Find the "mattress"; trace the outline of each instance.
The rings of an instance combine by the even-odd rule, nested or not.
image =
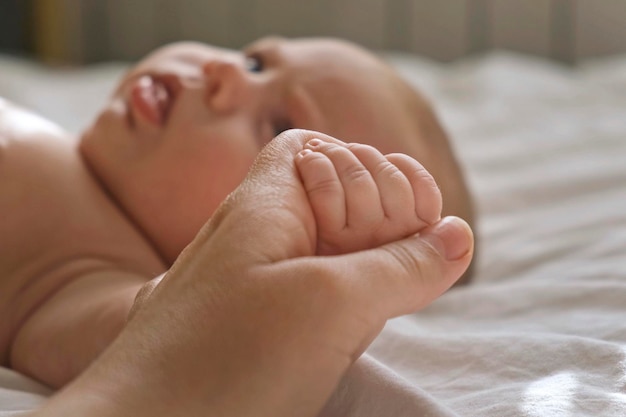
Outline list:
[[[408,80],[430,96],[451,136],[475,196],[479,217],[476,233],[479,241],[477,265],[473,285],[451,290],[422,312],[392,320],[351,371],[323,414],[327,416],[558,416],[626,416],[626,56],[590,61],[572,68],[524,55],[496,52],[451,64],[439,64],[411,55],[389,54],[385,55]],[[72,70],[52,70],[4,56],[0,60],[0,96],[33,109],[76,133],[91,119],[126,66],[117,63]],[[7,369],[0,369],[0,417],[37,406],[50,392],[34,382]]]

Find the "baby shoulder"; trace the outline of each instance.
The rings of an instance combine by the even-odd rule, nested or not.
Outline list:
[[[77,162],[78,156],[73,149],[71,138],[55,125],[30,113],[0,102],[0,211],[2,215],[0,222],[0,270],[8,241],[27,237],[22,234],[28,232],[36,234],[43,233],[45,213],[53,214],[55,210],[59,210],[62,197],[59,191],[71,185],[71,179],[67,174]]]

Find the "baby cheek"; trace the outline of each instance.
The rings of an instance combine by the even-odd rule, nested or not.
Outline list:
[[[231,192],[243,181],[254,162],[256,155],[252,156],[241,155],[241,152],[236,152],[236,155],[222,155],[223,157],[215,161],[212,171],[217,182],[216,187],[222,190],[226,194]]]
[[[242,182],[254,162],[261,147],[252,138],[243,123],[238,123],[233,128],[232,124],[221,125],[214,123],[204,123],[200,126],[188,126],[184,131],[179,129],[175,138],[168,140],[167,159],[175,158],[174,174],[178,177],[177,182],[179,186],[185,188],[184,197],[187,202],[196,206],[200,205],[204,213],[215,210],[222,200]]]
[[[246,155],[240,150],[232,150],[228,152],[221,151],[215,153],[201,164],[197,165],[192,175],[198,183],[197,188],[204,190],[205,199],[211,207],[213,212],[221,202],[229,194],[236,189],[246,176],[254,161],[256,155]]]

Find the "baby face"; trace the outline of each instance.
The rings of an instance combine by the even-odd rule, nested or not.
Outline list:
[[[392,70],[372,55],[353,45],[331,40],[289,40],[269,38],[257,42],[242,51],[227,50],[196,43],[174,44],[155,51],[126,74],[102,113],[82,137],[81,152],[91,169],[122,207],[144,231],[167,260],[173,261],[226,196],[242,181],[260,149],[281,131],[293,127],[320,131],[347,141],[367,143],[378,148],[384,153],[395,151],[416,154],[409,145],[399,145],[410,129],[411,119],[404,103],[397,99],[400,85]]]

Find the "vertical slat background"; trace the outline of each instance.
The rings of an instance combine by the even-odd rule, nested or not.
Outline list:
[[[624,45],[626,41],[626,0],[578,0],[574,18],[574,23],[576,42],[576,54],[580,56],[603,55],[625,52]]]
[[[394,1],[386,1],[386,18],[384,47],[394,50],[407,51],[411,49],[411,37],[412,17],[410,13],[411,7],[414,0],[398,0]]]
[[[424,54],[437,59],[446,61],[454,59],[469,53],[470,43],[468,19],[470,1],[464,0],[429,1],[412,0],[409,14],[412,18],[410,32],[410,51],[420,54]]]
[[[575,16],[577,7],[577,0],[551,0],[551,57],[557,60],[568,63],[575,63],[579,57],[576,53],[576,35],[574,25]]]
[[[335,0],[330,2],[332,9],[330,12],[330,29],[327,35],[350,39],[359,39],[362,44],[368,48],[381,49],[387,47],[386,39],[387,23],[387,2],[378,0]]]
[[[75,37],[81,40],[81,52],[79,56],[81,62],[91,62],[101,60],[101,57],[109,57],[114,56],[118,52],[112,50],[110,43],[110,32],[116,29],[116,25],[111,23],[109,3],[98,0],[74,0],[76,4],[76,9],[80,11],[80,22],[76,26],[80,27],[80,33]]]
[[[25,38],[26,33],[24,29],[27,21],[26,11],[23,6],[14,1],[0,1],[0,52],[11,52],[23,50],[27,42]]]
[[[491,46],[498,48],[504,48],[544,56],[551,56],[551,6],[550,1],[542,0],[499,0],[494,2],[491,10],[492,18],[492,31]]]
[[[180,36],[184,39],[197,39],[205,37],[213,39],[216,44],[226,44],[230,43],[229,23],[230,19],[230,9],[228,3],[223,1],[216,1],[211,8],[206,7],[206,0],[179,0],[178,5],[180,9]]]
[[[106,10],[109,23],[109,46],[111,53],[122,59],[133,59],[144,54],[155,46],[159,30],[163,32],[164,28],[156,25],[157,15],[157,2],[150,0],[135,0],[131,1],[117,0],[111,0],[106,3],[108,6]]]
[[[467,12],[469,45],[469,53],[483,52],[491,47],[492,39],[492,14],[493,0],[470,0]]]
[[[290,37],[305,36],[312,36],[316,34],[329,32],[331,22],[331,16],[332,0],[303,1],[283,0],[257,0],[257,27],[254,33],[256,35],[265,32],[279,34]]]
[[[80,7],[70,12],[68,16],[80,9],[82,50],[68,52],[77,60],[88,61],[111,59],[135,59],[164,43],[175,40],[190,39],[237,48],[261,36],[273,34],[292,37],[305,36],[335,36],[349,39],[370,48],[406,51],[448,61],[493,48],[509,49],[570,62],[589,56],[626,52],[626,0],[319,0],[315,1],[293,0],[124,0],[49,0],[64,5],[80,1]]]

